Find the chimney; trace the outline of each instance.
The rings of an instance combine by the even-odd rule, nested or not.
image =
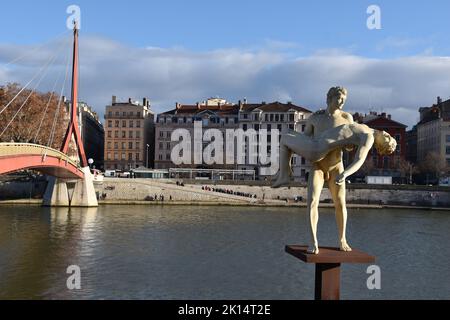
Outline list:
[[[244,98],[244,102],[243,102],[245,106],[247,104],[247,100],[248,99]]]
[[[129,104],[132,104],[132,99],[130,97],[128,100]]]
[[[266,105],[266,102],[264,101],[263,100],[261,104],[263,105]]]
[[[392,118],[390,114],[388,116],[389,121],[390,119],[391,121],[391,117]]]
[[[385,118],[387,117],[387,114],[383,112],[381,115],[384,119]]]
[[[437,103],[439,106],[442,102],[442,100],[440,96],[438,96],[437,99]]]
[[[201,109],[200,104],[198,101],[196,105],[197,107],[197,109]]]
[[[117,101],[117,98],[114,94],[112,97],[112,105],[115,105]]]
[[[148,99],[147,98],[143,98],[143,105],[144,107],[148,107]]]
[[[177,110],[180,109],[181,106],[182,105],[177,102],[176,103],[176,108]]]

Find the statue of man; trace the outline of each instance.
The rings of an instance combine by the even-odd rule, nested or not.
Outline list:
[[[346,197],[346,187],[345,180],[342,184],[337,184],[340,175],[344,172],[344,168],[342,158],[342,149],[339,148],[332,151],[322,160],[313,164],[309,176],[308,183],[307,208],[310,218],[311,243],[309,248],[309,252],[319,254],[319,248],[317,238],[318,210],[321,191],[326,180],[334,203],[337,224],[339,232],[339,241],[340,249],[344,251],[352,251],[346,240],[346,224],[347,220]],[[332,87],[327,94],[327,109],[316,112],[308,119],[304,133],[309,136],[318,136],[326,130],[346,124],[353,124],[353,119],[352,115],[342,110],[347,98],[347,89],[340,87]]]

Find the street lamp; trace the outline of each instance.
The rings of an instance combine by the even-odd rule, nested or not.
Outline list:
[[[149,168],[148,166],[149,154],[149,149],[150,145],[148,144],[146,145],[147,149],[147,153],[146,162],[146,167]]]

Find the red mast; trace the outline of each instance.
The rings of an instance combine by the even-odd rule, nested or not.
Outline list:
[[[72,107],[71,110],[71,116],[69,126],[65,136],[61,150],[63,153],[67,154],[72,134],[74,135],[75,141],[77,146],[82,167],[87,167],[88,165],[80,132],[78,122],[78,56],[78,27],[76,21],[74,24],[74,33],[73,56],[72,81],[71,102]]]

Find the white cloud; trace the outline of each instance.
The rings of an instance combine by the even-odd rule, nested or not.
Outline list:
[[[287,44],[270,41],[267,46],[256,49],[229,48],[205,52],[195,52],[180,48],[161,48],[155,47],[135,48],[101,37],[82,37],[80,45],[81,78],[80,97],[93,106],[101,114],[113,95],[123,99],[149,97],[156,112],[160,112],[173,108],[176,102],[194,103],[211,96],[220,96],[235,102],[245,97],[250,101],[291,101],[314,110],[324,106],[326,92],[330,86],[341,85],[349,89],[349,98],[346,108],[351,111],[383,110],[392,114],[396,120],[411,125],[417,120],[419,107],[431,105],[438,95],[444,98],[450,96],[450,57],[416,56],[394,59],[373,59],[352,55],[346,51],[334,50],[321,50],[311,56],[292,58],[292,53],[283,52]],[[21,65],[0,65],[0,83],[16,81],[26,83],[35,71],[55,48],[55,43],[53,48],[48,48],[32,59],[25,59]],[[0,62],[4,64],[29,48],[0,44]],[[43,85],[42,90],[50,89],[58,71],[63,69],[64,62],[61,58]]]

